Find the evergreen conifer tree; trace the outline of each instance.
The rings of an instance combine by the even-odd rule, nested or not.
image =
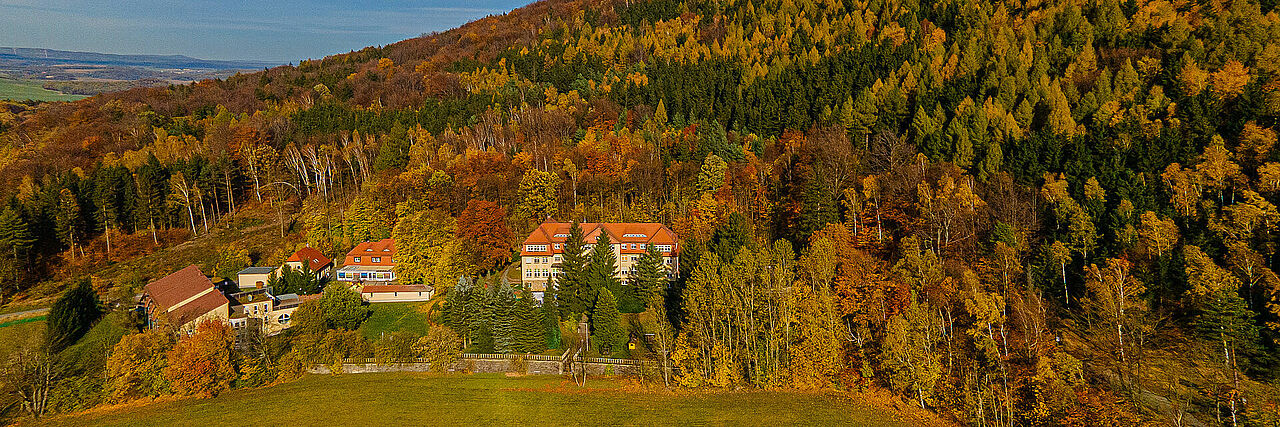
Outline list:
[[[546,347],[543,330],[543,323],[542,312],[534,304],[534,299],[529,289],[524,289],[521,293],[520,298],[516,303],[514,313],[517,324],[516,351],[527,353],[541,353]]]
[[[479,353],[489,353],[494,351],[494,337],[492,329],[493,312],[492,293],[489,289],[478,287],[468,294],[466,311],[469,318],[468,327],[470,346],[468,351]]]
[[[509,286],[499,283],[493,290],[491,300],[491,314],[492,334],[495,351],[501,353],[510,353],[519,351],[520,343],[520,324],[518,318],[519,314],[515,308],[516,301]]]
[[[579,315],[588,311],[593,301],[582,298],[584,286],[584,275],[588,261],[584,255],[585,247],[585,239],[579,223],[575,222],[570,226],[569,235],[564,245],[560,274],[556,279],[556,293],[563,311],[562,316],[570,318],[575,318]]]
[[[46,337],[51,351],[57,352],[73,344],[83,336],[101,315],[102,311],[97,293],[93,290],[89,279],[82,279],[59,298],[51,308],[47,317],[47,330]]]
[[[612,247],[611,239],[606,233],[601,232],[592,248],[585,276],[585,282],[590,286],[586,287],[588,291],[583,297],[585,301],[595,302],[600,290],[606,290],[615,291],[620,287],[620,280],[616,277],[617,269],[617,259]]]
[[[593,343],[603,356],[608,356],[620,352],[623,348],[626,338],[621,326],[620,320],[621,316],[612,293],[607,289],[601,289],[597,300],[592,318]]]
[[[666,269],[663,264],[663,258],[653,245],[649,245],[645,254],[641,256],[637,269],[637,275],[631,279],[631,283],[634,288],[639,300],[647,304],[652,300],[654,295],[666,288]]]

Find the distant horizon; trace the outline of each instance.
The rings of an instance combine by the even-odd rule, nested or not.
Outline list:
[[[183,56],[210,61],[239,61],[287,64],[358,50],[371,46],[383,46],[431,32],[448,30],[489,15],[506,13],[533,0],[472,0],[464,7],[457,7],[455,2],[443,0],[396,0],[366,4],[354,4],[338,0],[305,1],[299,0],[279,0],[272,2],[221,2],[193,1],[174,5],[155,0],[124,0],[110,4],[87,4],[74,0],[0,0],[0,46],[120,55]],[[145,16],[135,11],[147,11]]]
[[[62,52],[82,54],[108,55],[126,57],[179,57],[194,60],[213,62],[238,63],[252,63],[269,64],[273,66],[284,65],[289,64],[289,62],[283,62],[267,60],[243,59],[216,59],[206,58],[179,53],[169,54],[141,53],[121,53],[96,51],[60,49],[43,47],[23,46],[0,46],[0,55],[10,54],[14,54],[13,49],[31,51],[42,51]],[[303,58],[302,60],[311,59],[315,58]]]

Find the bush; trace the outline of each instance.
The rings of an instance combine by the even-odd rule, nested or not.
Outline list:
[[[456,363],[461,353],[461,340],[452,329],[441,326],[432,326],[427,335],[418,339],[414,347],[415,353],[429,362],[432,370],[436,372],[443,372]]]
[[[371,312],[365,305],[362,296],[343,283],[332,283],[325,288],[323,295],[319,300],[319,305],[324,315],[326,326],[330,329],[342,329],[353,330],[358,329]]]
[[[173,345],[171,335],[159,330],[151,330],[146,332],[124,336],[113,348],[106,364],[107,388],[111,401],[122,402],[146,396],[156,396],[169,392],[168,381],[163,371],[166,361],[166,354]]]
[[[414,362],[417,356],[415,349],[415,345],[419,338],[415,333],[399,331],[383,335],[376,343],[375,352],[378,364]]]

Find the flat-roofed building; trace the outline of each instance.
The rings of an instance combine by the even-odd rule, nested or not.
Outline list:
[[[239,289],[261,289],[266,287],[271,275],[276,269],[271,267],[248,267],[237,273],[237,281]]]
[[[369,284],[361,287],[359,291],[364,299],[370,303],[387,302],[407,302],[428,301],[433,297],[434,291],[432,287],[425,285],[379,285]]]
[[[663,264],[668,272],[669,279],[678,268],[679,244],[677,235],[661,223],[580,223],[584,238],[584,251],[589,251],[601,233],[605,233],[609,239],[618,262],[618,269],[614,275],[625,283],[635,275],[640,259],[650,247],[655,248],[663,258]],[[550,285],[560,273],[565,243],[568,239],[571,223],[546,221],[534,230],[521,246],[521,269],[522,283],[540,300]]]

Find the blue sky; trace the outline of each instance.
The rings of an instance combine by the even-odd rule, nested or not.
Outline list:
[[[346,52],[372,45],[384,45],[432,31],[443,31],[491,14],[502,14],[534,0],[413,0],[361,1],[243,0],[166,2],[157,0],[79,1],[65,0],[0,0],[0,46],[28,47],[127,54],[180,54],[203,59],[238,59],[289,62]]]

